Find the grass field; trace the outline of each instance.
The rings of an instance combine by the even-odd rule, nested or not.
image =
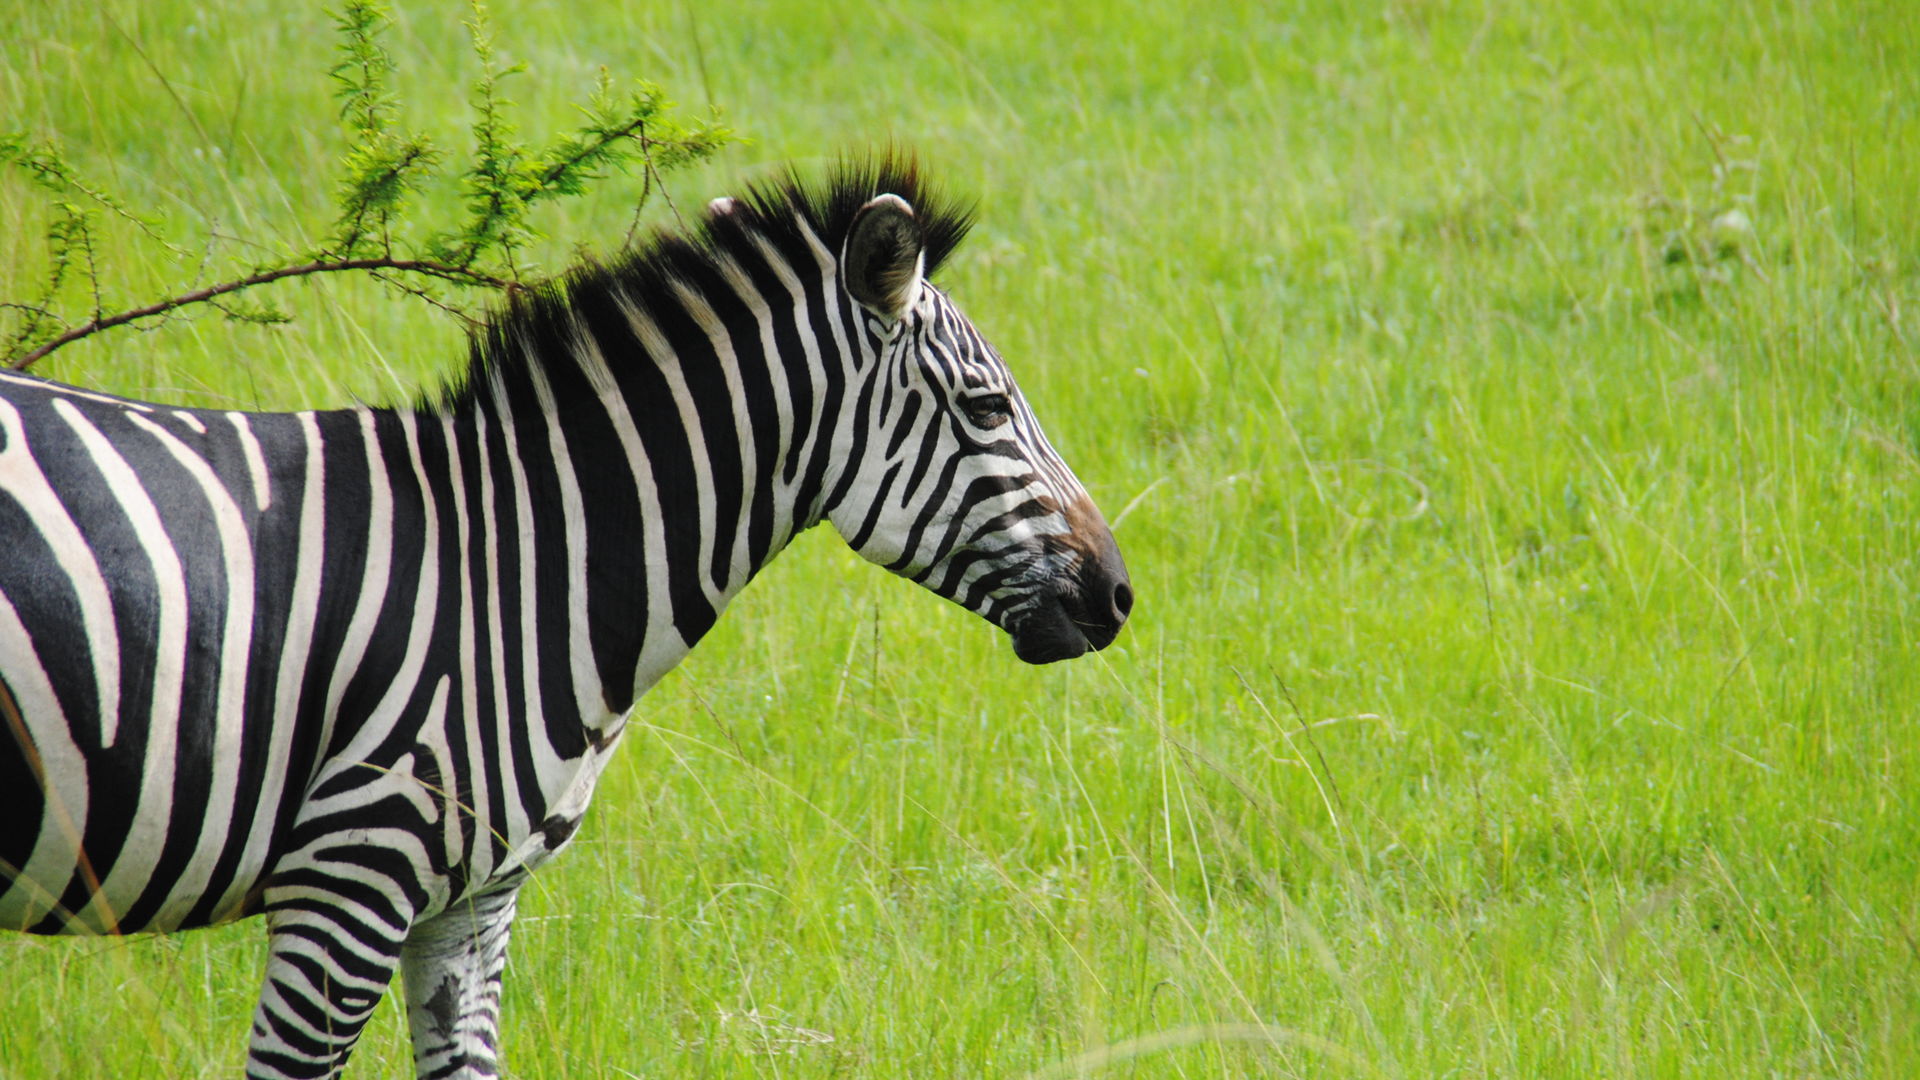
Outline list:
[[[859,561],[826,529],[805,535],[735,606],[693,657],[649,696],[575,846],[526,892],[505,996],[505,1061],[515,1077],[1908,1077],[1920,1075],[1920,301],[1920,12],[1903,3],[1583,2],[956,4],[495,2],[530,132],[562,122],[599,67],[657,79],[694,107],[713,101],[751,141],[672,187],[691,206],[790,160],[817,169],[842,151],[906,143],[980,206],[981,224],[943,279],[1004,351],[1059,447],[1118,526],[1140,605],[1114,648],[1070,665],[1027,669],[994,630]],[[187,236],[209,224],[258,244],[288,243],[330,219],[329,25],[316,4],[53,1],[0,13],[0,110],[5,124],[61,135],[77,163]],[[0,940],[0,1078],[235,1076],[265,952],[258,924],[156,940]],[[277,331],[198,320],[65,350],[42,373],[185,404],[287,407],[398,399],[448,373],[461,355],[457,329],[373,288],[338,281],[279,293],[301,320]],[[411,116],[457,145],[467,56],[451,5],[411,3],[394,37]],[[31,291],[46,212],[35,193],[0,179],[0,300]],[[549,261],[620,241],[634,190],[549,215]],[[357,1051],[349,1076],[411,1076],[403,1018],[388,1000]],[[130,236],[100,254],[129,298],[180,280]]]

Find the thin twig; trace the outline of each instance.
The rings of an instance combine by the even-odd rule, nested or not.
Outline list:
[[[11,308],[31,313],[38,317],[55,319],[64,323],[66,321],[49,308],[42,306],[17,302],[0,301],[0,308]]]
[[[374,191],[399,181],[402,176],[427,156],[426,148],[416,143],[407,147],[404,156],[396,160],[373,181],[364,183],[363,190]],[[370,212],[374,199],[370,196],[356,201],[338,245],[339,252],[350,252],[357,248],[364,235],[366,215]],[[389,215],[385,209],[376,212],[384,240]],[[391,250],[389,241],[386,247]]]
[[[635,205],[632,218],[623,243],[624,247],[629,248],[633,247],[636,235],[642,224],[643,212],[651,196],[653,184],[653,172],[650,166],[643,168],[643,189]]]
[[[411,285],[402,279],[374,270],[371,275],[376,280],[430,305],[459,320],[470,330],[480,330],[486,324],[465,309],[448,302],[419,286]]]
[[[650,147],[645,147],[643,151],[644,170],[653,178],[654,183],[659,189],[661,196],[681,228],[686,229],[686,223],[664,182],[664,178],[659,175],[657,167],[650,152]]]
[[[242,278],[175,296],[143,307],[93,319],[28,352],[9,365],[16,370],[24,370],[52,351],[102,331],[165,313],[186,305],[206,302],[225,294],[287,278],[345,271],[391,270],[421,274],[468,286],[484,286],[505,291],[517,288],[516,283],[462,267],[433,261],[384,258],[364,258],[313,262],[264,271]]]
[[[575,154],[563,161],[556,162],[538,180],[539,187],[530,199],[546,193],[569,171],[593,155],[621,140],[631,138],[642,143],[643,149],[651,145],[643,133],[648,117],[642,117],[631,121],[616,131],[595,133],[600,137],[597,142],[585,145]]]
[[[43,320],[51,319],[69,328],[72,324],[48,307],[15,302],[0,302],[0,308],[14,309],[27,313],[19,329],[6,344],[4,351],[0,351],[0,355],[11,353],[38,333]],[[54,284],[59,283],[56,277]]]
[[[92,294],[94,319],[98,320],[102,316],[103,306],[99,272],[95,258],[92,234],[85,217],[76,218],[78,224],[81,249],[86,258],[87,273]]]

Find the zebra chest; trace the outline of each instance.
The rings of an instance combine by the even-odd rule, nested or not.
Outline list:
[[[617,721],[603,737],[589,744],[580,756],[555,762],[548,772],[548,782],[541,785],[550,793],[544,816],[528,822],[528,832],[514,844],[510,853],[500,866],[498,876],[536,869],[565,846],[577,831],[602,773],[624,735],[625,721]]]
[[[290,846],[274,868],[274,877],[284,883],[327,868],[339,852],[377,848],[405,853],[422,888],[424,914],[441,910],[451,901],[513,882],[546,862],[573,837],[601,774],[624,733],[624,720],[612,717],[595,729],[577,754],[559,755],[543,740],[485,739],[480,731],[454,721],[462,711],[447,679],[438,681],[422,722],[389,725],[378,746],[368,746],[365,729],[330,756],[300,809]]]

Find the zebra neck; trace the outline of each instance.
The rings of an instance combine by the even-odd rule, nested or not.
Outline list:
[[[486,392],[458,419],[476,445],[497,444],[507,465],[496,485],[510,489],[514,531],[531,541],[491,573],[517,575],[543,594],[542,611],[566,617],[568,661],[586,722],[597,704],[606,719],[618,717],[704,635],[733,596],[798,533],[820,520],[826,493],[838,480],[850,409],[849,378],[862,364],[847,357],[848,314],[816,294],[813,310],[830,312],[824,332],[808,328],[805,297],[788,307],[734,290],[715,299],[680,289],[674,303],[636,304],[616,290],[541,326],[521,328],[521,356],[488,372]]]

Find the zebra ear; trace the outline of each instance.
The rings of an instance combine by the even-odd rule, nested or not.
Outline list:
[[[924,274],[923,233],[910,205],[896,194],[882,194],[864,204],[854,217],[842,256],[842,272],[845,288],[856,301],[886,321],[893,322],[903,317],[920,295]]]

